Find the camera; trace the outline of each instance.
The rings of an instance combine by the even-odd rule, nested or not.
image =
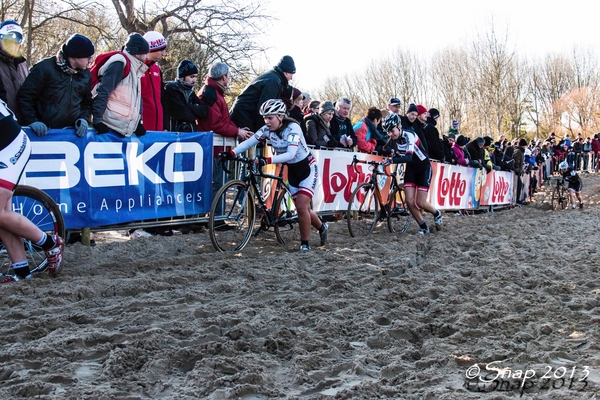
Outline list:
[[[192,124],[188,122],[178,121],[177,120],[174,124],[175,129],[174,130],[174,131],[179,132],[193,132],[194,128]]]

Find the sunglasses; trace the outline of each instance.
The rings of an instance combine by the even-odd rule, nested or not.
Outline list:
[[[0,34],[0,39],[5,40],[10,40],[15,42],[19,44],[21,44],[23,40],[23,37],[20,33],[16,32],[9,32],[4,34]]]

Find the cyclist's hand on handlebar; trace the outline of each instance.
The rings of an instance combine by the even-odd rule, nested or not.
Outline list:
[[[268,164],[270,163],[268,158],[267,158],[260,156],[255,158],[255,162],[259,167],[263,167]]]
[[[227,151],[223,151],[218,154],[221,159],[225,159],[226,160],[235,158],[235,154],[232,149]]]

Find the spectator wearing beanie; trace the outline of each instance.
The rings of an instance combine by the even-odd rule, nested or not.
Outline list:
[[[14,113],[20,123],[22,121],[17,104],[17,93],[29,73],[29,69],[26,60],[21,54],[23,38],[23,31],[20,25],[16,22],[12,20],[5,20],[0,25],[0,98],[7,103],[9,109]]]
[[[214,62],[209,69],[209,73],[205,80],[199,96],[201,102],[207,105],[207,116],[197,120],[199,131],[211,131],[225,137],[236,138],[240,141],[246,140],[255,133],[246,128],[239,128],[230,118],[228,106],[224,98],[224,94],[227,88],[231,78],[231,74],[229,66],[222,62]],[[230,150],[232,147],[213,146],[213,193],[216,193],[219,189],[227,180],[228,175],[224,173],[223,166],[219,161],[218,153],[222,151]],[[218,207],[217,212],[221,211]]]
[[[138,137],[147,133],[142,123],[141,108],[142,104],[140,84],[140,79],[149,67],[145,63],[149,49],[149,44],[139,32],[130,34],[122,52],[115,53],[99,68],[98,75],[103,77],[92,91],[94,98],[92,109],[92,123],[98,134],[106,133],[112,130],[126,137],[130,136],[135,133]],[[122,100],[117,107],[108,107],[108,105],[116,100],[112,95],[117,90],[119,94],[119,99],[127,99],[129,100],[124,108]],[[126,64],[130,65],[129,73],[123,77]]]
[[[429,108],[428,113],[424,130],[425,132],[425,137],[428,145],[429,151],[429,155],[430,159],[438,161],[443,162],[445,158],[444,152],[442,148],[442,140],[440,137],[439,132],[436,126],[437,124],[437,119],[439,118],[440,114],[438,110],[434,108]]]
[[[272,99],[280,99],[284,97],[284,92],[296,71],[294,60],[286,54],[273,69],[257,77],[246,86],[234,102],[231,112],[231,119],[238,127],[247,128],[254,132],[261,128],[264,124],[263,118],[259,113],[260,106],[267,100]]]
[[[198,78],[198,69],[192,61],[186,60],[182,60],[178,66],[176,79],[165,84],[165,95],[164,97],[166,121],[168,121],[167,130],[174,132],[192,132],[197,130],[197,120],[206,117],[208,112],[208,106],[201,103],[198,97],[193,90]]]
[[[85,135],[89,126],[92,105],[91,82],[91,74],[88,68],[95,51],[94,46],[88,37],[78,34],[73,34],[63,45],[56,55],[45,59],[34,65],[17,94],[17,102],[21,116],[21,124],[29,127],[39,136],[46,135],[49,128],[56,128],[75,127],[75,133],[80,137]]]
[[[320,147],[334,148],[338,146],[338,142],[333,136],[330,131],[330,124],[335,112],[335,107],[332,101],[327,100],[320,103],[319,112],[305,115],[305,121],[307,132],[305,137],[308,145]]]
[[[144,39],[148,42],[149,48],[148,56],[145,62],[149,69],[142,75],[141,81],[143,122],[145,129],[155,131],[163,131],[166,124],[163,107],[163,81],[162,72],[158,64],[161,58],[166,55],[167,43],[164,37],[161,33],[154,31],[149,31],[144,34]]]

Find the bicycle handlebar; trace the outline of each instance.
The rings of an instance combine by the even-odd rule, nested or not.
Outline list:
[[[264,178],[281,179],[281,177],[264,173],[262,169],[259,165],[254,162],[254,158],[243,157],[238,155],[237,157],[230,159],[221,159],[220,162],[223,161],[223,170],[228,174],[232,173],[226,166],[226,162],[230,161],[239,162],[246,164],[251,166],[251,170],[253,174]]]
[[[383,173],[388,176],[391,176],[391,173],[388,172],[387,165],[386,166],[383,162],[372,160],[361,160],[357,159],[356,155],[353,156],[352,165],[354,169],[354,170],[357,174],[359,173],[357,169],[356,164],[360,163],[361,164],[367,164],[373,167],[374,168],[369,168],[376,173]],[[383,166],[384,168],[383,172],[381,172],[375,167],[380,167],[378,166]]]

